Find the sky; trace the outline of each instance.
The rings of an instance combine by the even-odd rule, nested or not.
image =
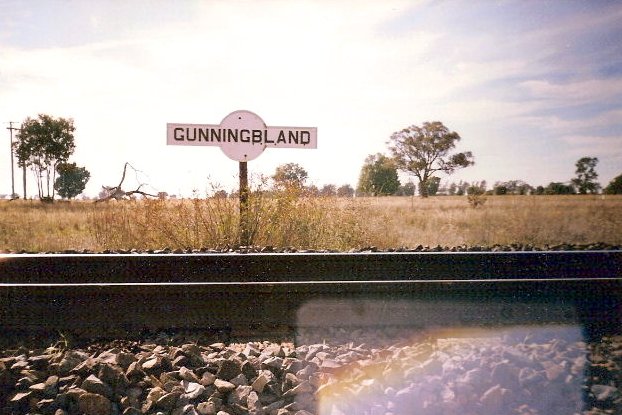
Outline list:
[[[534,186],[569,181],[575,174],[575,162],[583,156],[598,157],[599,182],[604,186],[622,171],[622,3],[614,1],[492,1],[403,1],[399,0],[313,1],[122,0],[40,1],[0,0],[0,173],[0,194],[11,193],[9,120],[18,123],[41,114],[74,119],[76,149],[70,160],[92,173],[85,194],[95,197],[104,185],[117,185],[126,161],[140,172],[126,179],[126,191],[146,182],[149,190],[184,196],[209,194],[216,186],[229,191],[237,186],[238,162],[228,159],[218,147],[166,146],[166,123],[218,124],[231,112],[244,109],[258,114],[267,126],[317,126],[317,149],[267,149],[247,166],[253,182],[273,174],[278,165],[296,162],[307,170],[310,184],[356,185],[365,158],[371,154],[388,153],[387,141],[393,132],[428,121],[439,121],[462,137],[455,151],[472,151],[476,165],[440,177],[445,182],[523,180]],[[16,174],[16,190],[21,193],[21,174]],[[36,189],[29,172],[29,194]]]

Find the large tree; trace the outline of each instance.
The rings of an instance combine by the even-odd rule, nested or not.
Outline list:
[[[69,199],[74,198],[84,191],[86,184],[90,178],[90,173],[83,167],[79,167],[74,163],[62,163],[57,166],[58,177],[55,182],[54,188],[61,197]]]
[[[457,169],[469,166],[474,164],[471,151],[449,154],[461,138],[458,133],[452,132],[439,121],[426,122],[421,126],[413,125],[391,135],[390,139],[387,143],[396,163],[398,169],[402,170],[415,175],[419,181],[420,194],[423,198],[428,196],[428,182],[436,172],[451,174]]]
[[[17,140],[14,145],[19,167],[30,167],[37,180],[39,198],[53,200],[54,196],[54,184],[58,165],[65,162],[73,152],[75,148],[73,131],[75,130],[72,119],[56,118],[43,114],[39,114],[38,118],[34,119],[29,117],[22,123],[22,127],[17,136]]]
[[[392,195],[397,191],[400,185],[396,165],[392,159],[379,153],[374,155],[369,155],[365,160],[359,178],[357,189],[358,193],[375,196],[384,195]]]
[[[598,158],[594,157],[583,157],[576,162],[576,172],[575,170],[576,177],[571,180],[577,189],[579,194],[597,193],[600,188],[600,184],[595,180],[598,178],[598,174],[596,173],[595,168],[598,162]]]
[[[622,194],[622,174],[609,181],[611,182],[605,187],[604,192],[604,193],[609,194]]]

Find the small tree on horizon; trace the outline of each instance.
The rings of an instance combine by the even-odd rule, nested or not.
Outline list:
[[[573,186],[559,182],[550,182],[544,189],[544,195],[558,195],[577,194]]]
[[[598,178],[598,174],[596,173],[595,168],[598,162],[598,158],[594,157],[583,157],[576,162],[576,172],[575,170],[576,177],[571,180],[577,189],[579,194],[592,194],[597,193],[600,188],[600,184],[595,180]]]
[[[422,126],[413,125],[391,135],[390,139],[387,143],[395,161],[398,169],[415,175],[419,181],[420,197],[428,197],[428,182],[437,171],[449,174],[460,168],[464,168],[474,164],[472,152],[468,151],[452,154],[448,154],[461,138],[458,133],[452,132],[439,121],[433,122],[424,122]]]
[[[59,175],[55,182],[54,187],[60,197],[67,199],[71,199],[74,198],[84,191],[86,185],[90,178],[90,173],[83,167],[79,167],[74,163],[62,163],[57,166],[57,171]]]
[[[365,194],[373,196],[390,195],[395,194],[400,185],[398,177],[397,169],[393,160],[382,154],[379,153],[367,156],[361,169],[357,190],[358,194]]]
[[[337,189],[337,196],[340,197],[353,197],[355,193],[355,190],[348,184],[344,184]]]
[[[296,163],[287,163],[277,167],[275,172],[272,178],[277,188],[293,188],[302,189],[308,177],[308,173],[303,167]]]

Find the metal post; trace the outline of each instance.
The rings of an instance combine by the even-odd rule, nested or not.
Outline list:
[[[239,198],[240,220],[239,224],[240,230],[240,246],[249,246],[251,243],[250,239],[249,218],[249,213],[248,198],[249,194],[248,183],[248,175],[247,162],[239,162],[239,180],[240,184],[239,189]]]
[[[8,128],[10,132],[10,149],[11,171],[11,198],[12,200],[15,196],[15,192],[14,173],[14,161],[13,152],[14,154],[13,147],[13,125],[12,127],[13,122],[9,122],[10,126]]]

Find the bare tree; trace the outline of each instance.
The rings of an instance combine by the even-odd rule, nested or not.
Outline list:
[[[159,194],[150,194],[140,189],[147,184],[138,182],[138,187],[133,190],[126,191],[121,188],[125,180],[128,166],[137,174],[140,170],[135,169],[130,163],[126,162],[124,166],[121,179],[118,185],[114,186],[102,186],[102,191],[99,196],[99,198],[94,202],[101,202],[113,199],[118,200],[128,198],[136,194],[139,194],[145,197],[149,197],[158,198]]]

